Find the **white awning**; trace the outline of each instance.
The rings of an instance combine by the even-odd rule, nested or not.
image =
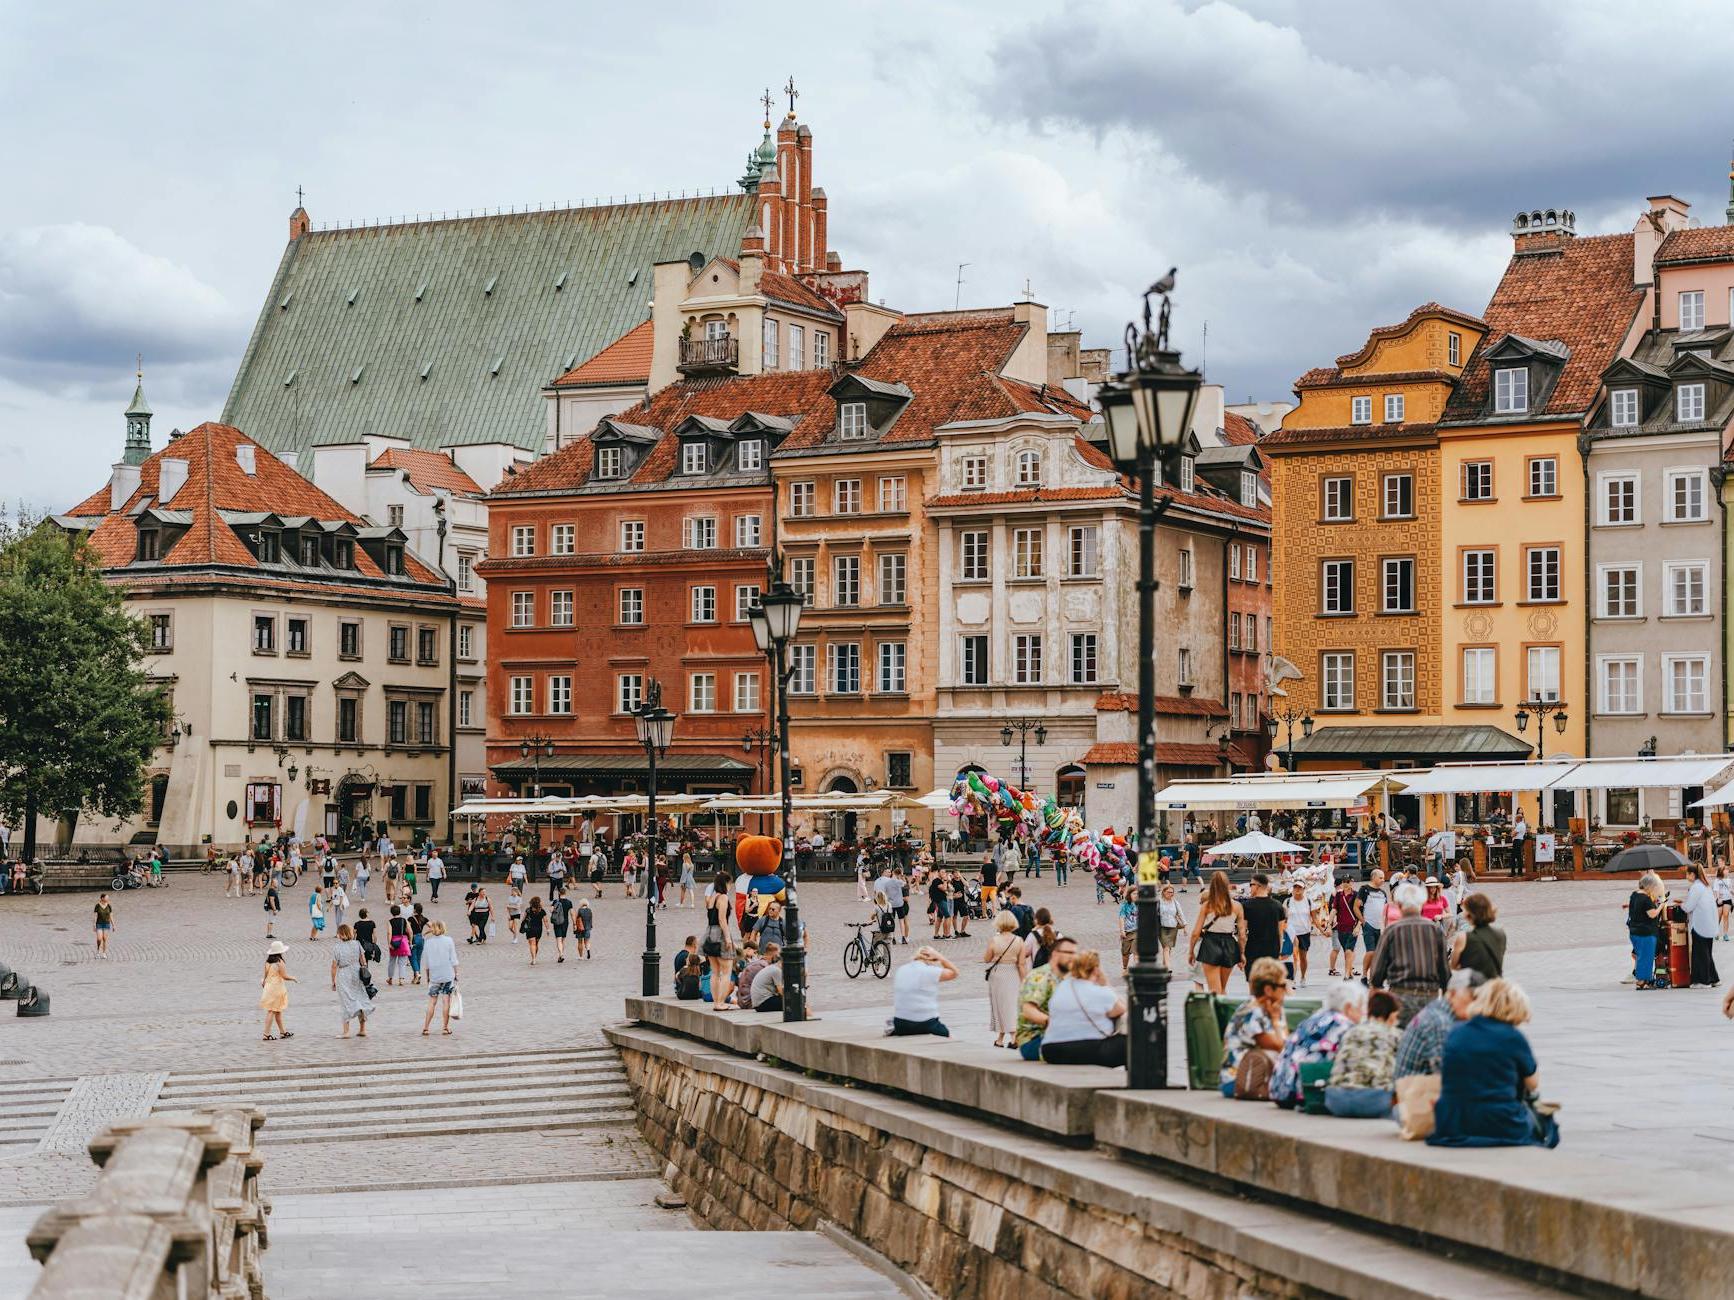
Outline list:
[[[1353,773],[1323,773],[1316,776],[1247,776],[1222,779],[1176,782],[1155,793],[1155,807],[1160,811],[1200,811],[1293,808],[1349,808],[1368,802],[1383,787],[1394,792],[1405,789],[1405,781],[1390,773],[1369,771]]]
[[[1410,795],[1508,792],[1529,792],[1547,788],[1580,765],[1572,759],[1554,762],[1471,764],[1446,764],[1408,775],[1405,793]]]
[[[1551,787],[1566,790],[1624,788],[1678,788],[1707,785],[1734,766],[1734,756],[1726,755],[1680,756],[1643,759],[1593,760],[1581,762]]]
[[[832,792],[814,795],[794,796],[791,800],[791,810],[809,812],[841,812],[923,807],[928,805],[894,791],[875,791],[860,793]],[[782,808],[779,794],[763,795],[722,795],[710,799],[701,806],[708,811],[723,811],[776,813]]]

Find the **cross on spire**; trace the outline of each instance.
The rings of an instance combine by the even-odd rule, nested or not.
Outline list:
[[[760,100],[764,113],[764,126],[767,131],[770,127],[773,102],[772,92],[767,86]]]
[[[297,204],[299,208],[305,205],[303,201],[304,195],[303,188],[298,184],[296,192],[297,196]]]
[[[142,352],[136,355],[136,376],[138,381],[142,386]]]
[[[795,118],[795,102],[799,95],[791,74],[782,93],[787,94],[789,101],[789,111],[788,115],[790,119]]]

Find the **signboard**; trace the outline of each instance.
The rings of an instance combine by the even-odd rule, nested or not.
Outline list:
[[[330,778],[313,778],[310,784],[309,793],[315,796],[326,796],[330,794],[331,788]]]
[[[1139,852],[1137,865],[1138,881],[1139,885],[1156,885],[1160,883],[1160,869],[1161,853],[1155,849]]]
[[[1552,864],[1555,860],[1555,850],[1556,844],[1555,833],[1550,831],[1537,832],[1534,838],[1534,859],[1536,864]]]
[[[1111,790],[1115,788],[1115,783],[1112,781],[1099,781],[1095,783],[1095,788],[1102,790]]]

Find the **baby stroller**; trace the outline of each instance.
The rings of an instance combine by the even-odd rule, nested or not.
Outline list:
[[[978,881],[971,879],[965,879],[963,886],[964,895],[960,905],[965,909],[965,915],[970,919],[986,919],[986,913],[982,898],[981,887]]]

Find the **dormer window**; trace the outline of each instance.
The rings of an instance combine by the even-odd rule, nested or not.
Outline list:
[[[1016,482],[1019,487],[1039,487],[1042,481],[1042,457],[1039,451],[1025,451],[1018,453],[1016,460]]]
[[[689,442],[682,445],[681,472],[686,475],[697,475],[705,473],[708,468],[708,448],[703,442]]]
[[[1529,406],[1529,373],[1527,367],[1508,367],[1495,370],[1494,377],[1495,398],[1494,409],[1496,413],[1522,413],[1527,411]]]
[[[354,569],[353,541],[341,539],[334,542],[333,547],[333,567],[346,570]]]
[[[1252,471],[1242,471],[1240,477],[1240,501],[1242,505],[1256,508],[1259,503],[1259,481],[1257,473]]]
[[[618,447],[603,447],[596,450],[596,476],[600,479],[620,479],[622,471],[622,449]]]
[[[1179,485],[1181,491],[1191,493],[1195,488],[1195,458],[1191,456],[1184,456],[1180,458],[1179,473]]]
[[[1706,386],[1704,382],[1681,383],[1676,389],[1676,421],[1683,424],[1701,422],[1705,417],[1705,402]]]
[[[1372,419],[1372,398],[1368,396],[1351,397],[1351,424],[1358,425],[1370,424]]]
[[[393,576],[401,576],[404,572],[404,555],[402,546],[386,546],[384,550],[384,570],[386,574]]]
[[[839,437],[846,439],[861,439],[867,436],[868,428],[866,402],[845,402],[840,405],[839,418]]]
[[[262,531],[258,535],[258,559],[263,563],[277,563],[280,553],[280,535],[274,531]]]
[[[1456,367],[1461,364],[1462,356],[1462,335],[1456,332],[1447,332],[1447,360],[1449,366]]]
[[[1639,391],[1634,388],[1614,389],[1610,395],[1610,425],[1616,428],[1631,428],[1639,425]]]
[[[141,561],[150,561],[159,559],[159,531],[153,528],[139,530],[138,537],[137,559]]]
[[[763,451],[764,445],[762,439],[749,439],[739,442],[737,449],[737,466],[741,471],[759,471],[763,466]]]
[[[984,490],[987,483],[987,461],[984,455],[970,455],[962,458],[960,465],[960,475],[961,485],[964,490]]]
[[[1698,330],[1704,328],[1704,291],[1681,291],[1678,296],[1679,316],[1679,328],[1683,331]]]

